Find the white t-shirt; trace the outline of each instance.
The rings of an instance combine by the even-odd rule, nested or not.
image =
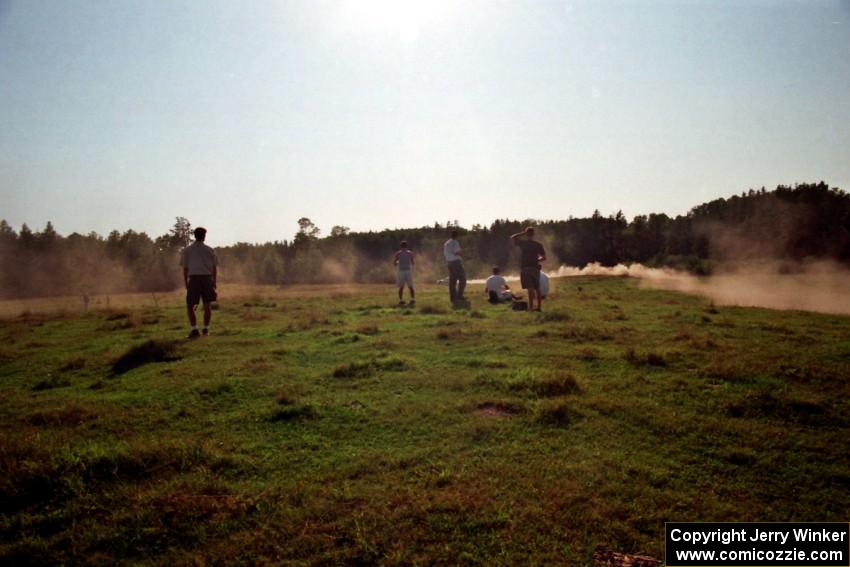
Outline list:
[[[548,275],[541,271],[540,274],[540,289],[541,297],[546,297],[549,292],[549,279]]]
[[[485,283],[486,291],[488,292],[493,291],[498,293],[503,291],[506,281],[504,277],[500,275],[492,275],[488,277]]]
[[[457,254],[460,250],[460,246],[459,242],[455,239],[448,239],[444,244],[444,255],[447,262],[453,262],[451,261],[461,260],[461,257]]]
[[[183,267],[188,269],[188,275],[205,276],[212,275],[214,267],[218,266],[218,261],[214,250],[200,241],[196,241],[182,250],[180,264]]]

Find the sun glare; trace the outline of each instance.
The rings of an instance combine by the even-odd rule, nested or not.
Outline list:
[[[378,31],[395,33],[402,41],[413,42],[417,40],[425,27],[442,18],[448,13],[451,3],[447,0],[349,0],[344,6],[342,15],[345,25],[359,31]]]

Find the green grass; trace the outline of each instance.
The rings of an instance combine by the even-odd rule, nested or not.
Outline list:
[[[698,297],[641,289],[625,278],[561,280],[542,314],[518,312],[477,299],[470,309],[449,309],[445,288],[420,286],[416,308],[398,308],[392,286],[337,287],[326,298],[321,286],[279,292],[265,288],[229,297],[225,289],[209,337],[190,342],[180,301],[81,314],[33,315],[3,321],[0,334],[0,559],[5,564],[259,562],[395,564],[472,563],[589,563],[595,546],[662,557],[664,521],[845,521],[850,502],[850,318],[837,316],[715,306]]]

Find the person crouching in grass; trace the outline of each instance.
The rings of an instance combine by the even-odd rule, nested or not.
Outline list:
[[[399,305],[404,305],[403,294],[405,284],[407,285],[410,295],[410,305],[415,304],[415,295],[412,272],[414,264],[414,255],[409,249],[406,241],[400,242],[400,249],[395,253],[393,261],[394,265],[398,267],[397,280]]]
[[[500,269],[497,265],[492,268],[492,274],[485,282],[485,291],[488,295],[490,303],[499,303],[512,301],[515,297],[505,279],[500,273]]]
[[[535,296],[537,300],[537,306],[536,311],[541,311],[542,305],[542,299],[540,289],[540,277],[541,267],[540,263],[546,260],[545,250],[541,243],[534,240],[534,231],[533,227],[528,227],[523,231],[511,236],[512,241],[521,249],[521,286],[528,291],[529,296],[528,300],[530,312],[534,310]],[[524,235],[526,239],[521,239]]]
[[[200,300],[203,299],[204,309],[204,320],[203,335],[208,335],[212,313],[211,304],[217,299],[216,286],[218,261],[214,250],[205,244],[206,228],[199,227],[194,230],[195,241],[182,250],[180,264],[183,268],[184,281],[187,292],[186,299],[188,316],[191,327],[189,338],[194,339],[201,336],[197,326],[195,310]]]

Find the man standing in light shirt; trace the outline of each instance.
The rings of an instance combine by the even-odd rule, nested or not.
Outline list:
[[[445,242],[443,250],[449,272],[449,284],[450,298],[453,303],[461,301],[465,301],[464,292],[467,280],[462,260],[460,244],[457,239],[458,234],[457,230],[452,230],[450,234],[450,239]]]
[[[187,291],[186,299],[188,316],[191,326],[190,339],[199,338],[201,334],[198,329],[195,310],[200,300],[203,299],[204,309],[204,320],[203,335],[207,335],[211,317],[211,303],[217,300],[216,286],[218,261],[214,250],[205,244],[206,228],[199,227],[194,230],[195,241],[182,250],[180,264],[183,268],[184,281]]]
[[[403,292],[405,284],[408,286],[410,294],[410,305],[415,305],[415,294],[413,284],[413,277],[412,273],[414,264],[414,255],[409,249],[406,241],[400,242],[400,249],[394,254],[393,263],[398,267],[397,280],[399,305],[404,305],[403,296]]]

